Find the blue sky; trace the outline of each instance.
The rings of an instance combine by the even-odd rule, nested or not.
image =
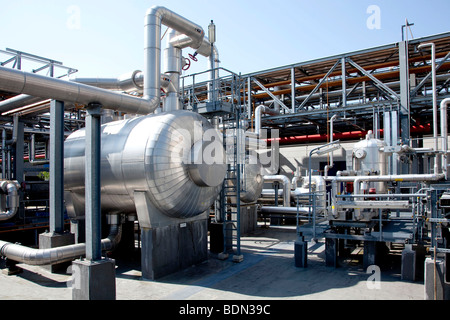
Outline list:
[[[0,49],[11,48],[62,61],[65,65],[79,69],[79,76],[114,77],[143,67],[144,16],[147,9],[154,5],[161,5],[184,16],[207,30],[210,20],[214,20],[217,27],[217,45],[222,66],[235,72],[244,74],[337,54],[401,41],[401,27],[406,18],[414,24],[412,31],[414,38],[450,31],[449,12],[450,4],[449,0],[431,0],[426,2],[414,0],[377,1],[373,0],[328,0],[322,1],[288,0],[271,1],[265,0],[234,0],[222,1],[200,0],[169,0],[153,1],[131,0],[127,1],[105,0],[59,0],[16,0],[2,3],[0,14]],[[380,9],[379,29],[369,29],[366,22],[373,16],[366,10],[373,5]],[[199,62],[195,63],[188,73],[207,70],[207,59],[200,57]],[[185,55],[194,51],[184,50]]]

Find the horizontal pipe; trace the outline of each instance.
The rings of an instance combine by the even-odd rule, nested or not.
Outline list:
[[[106,109],[110,109],[128,113],[143,114],[147,114],[152,112],[157,108],[151,100],[143,99],[82,84],[30,73],[8,68],[0,67],[0,89],[6,91],[38,97],[45,99],[50,99],[87,105],[94,102],[99,103]]]
[[[357,209],[408,209],[410,206],[408,201],[379,201],[371,200],[369,201],[337,201],[336,206],[340,208]]]
[[[399,77],[400,71],[391,71],[389,72],[374,74],[373,75],[376,79],[381,80],[395,79]],[[362,77],[350,78],[347,79],[347,84],[351,85],[367,81],[371,81],[370,77],[364,76],[360,76]],[[410,74],[421,73],[425,73],[431,71],[431,67],[427,66],[422,67],[410,68]],[[317,85],[306,85],[295,87],[295,91],[304,91],[309,92],[315,89]],[[328,85],[328,88],[342,86],[342,80],[337,80],[335,81],[330,81],[322,85],[321,87],[324,88]],[[291,88],[271,92],[272,94],[278,96],[278,95],[289,94],[291,93]],[[253,99],[261,99],[268,98],[271,96],[265,92],[261,93],[252,95]],[[450,61],[449,63],[445,63],[441,66],[440,71],[445,71],[450,70]]]
[[[300,208],[294,207],[282,207],[266,206],[262,206],[260,210],[261,213],[272,213],[291,214],[297,214],[297,212],[300,214],[309,214],[310,210],[308,207],[298,207]]]
[[[268,142],[278,141],[280,145],[312,143],[327,142],[330,138],[328,134],[317,134],[315,135],[295,136],[289,137],[285,137],[274,139],[267,139],[267,143]],[[363,138],[367,135],[368,131],[349,131],[351,132],[335,133],[333,135],[333,140],[357,140]],[[431,123],[426,125],[419,125],[411,127],[411,134],[425,134],[431,132]],[[383,135],[383,129],[379,130],[381,135]]]
[[[14,261],[21,263],[40,266],[45,265],[50,265],[68,261],[84,256],[86,253],[86,244],[83,243],[48,249],[35,249],[16,244],[14,244],[0,240],[0,255]],[[102,249],[104,251],[110,251],[114,249],[118,242],[120,242],[122,230],[120,225],[112,225],[110,235],[101,241]]]
[[[361,67],[367,71],[388,68],[393,67],[397,67],[399,64],[398,60],[388,62],[370,65],[366,66]],[[318,80],[322,79],[327,73],[320,74],[311,76],[304,76],[295,78],[296,83]],[[265,88],[270,88],[280,86],[291,85],[292,80],[286,80],[270,83],[265,84]],[[409,61],[411,63],[415,62],[419,62],[430,59],[432,55],[425,55],[427,56],[422,56],[414,58],[410,58]],[[336,77],[342,75],[342,71],[336,71],[332,73],[331,72],[330,77]],[[441,52],[436,54],[436,58],[444,58],[448,52]],[[360,71],[355,68],[346,69],[348,74],[356,73]],[[255,85],[253,89],[259,88]]]

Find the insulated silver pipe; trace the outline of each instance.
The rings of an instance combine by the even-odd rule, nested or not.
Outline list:
[[[115,90],[128,92],[133,91],[142,90],[143,86],[143,75],[141,71],[137,70],[132,72],[122,75],[116,78],[96,78],[74,77],[70,77],[70,81],[84,84],[92,86],[109,90]]]
[[[261,105],[257,107],[255,111],[255,134],[259,136],[261,134],[262,120],[262,114],[276,115],[280,113],[278,111],[278,113],[274,110],[270,108],[263,105]]]
[[[448,114],[447,115],[448,106],[450,103],[450,98],[447,98],[442,101],[440,106],[441,120],[441,131],[443,155],[442,167],[442,171],[445,176],[446,181],[448,178],[448,126],[447,128],[448,122],[447,120]]]
[[[307,207],[298,207],[300,208],[294,207],[278,207],[268,206],[264,206],[259,210],[263,213],[271,213],[290,214],[296,214],[297,212],[300,214],[309,214],[309,208]]]
[[[441,180],[446,177],[442,174],[413,174],[409,175],[391,175],[369,176],[346,177],[342,177],[335,180],[340,181],[344,178],[344,179],[349,178],[353,178],[354,184],[354,194],[361,194],[360,184],[364,181],[367,182],[424,182],[437,181]]]
[[[111,109],[128,113],[147,114],[153,111],[156,107],[152,100],[147,100],[86,85],[25,72],[18,70],[8,68],[0,67],[0,88],[3,90],[16,93],[21,93],[45,99],[50,99],[87,105],[93,102],[100,103],[106,109]]]
[[[337,115],[333,115],[333,116],[330,120],[330,134],[329,132],[330,139],[330,143],[333,143],[334,141],[334,122],[337,118],[338,117]],[[328,170],[334,167],[334,159],[333,152],[331,152],[329,158],[330,156],[330,164],[325,166],[324,170],[325,174],[324,173],[325,178],[328,177]]]
[[[438,150],[438,127],[437,94],[436,64],[435,43],[423,43],[418,46],[419,49],[426,47],[431,47],[431,55],[432,77],[432,86],[433,116],[433,134],[435,149],[434,147],[436,153]],[[438,172],[438,162],[436,157],[434,165],[434,173],[437,174]]]
[[[0,221],[5,221],[10,219],[15,216],[18,210],[19,204],[19,199],[18,190],[20,186],[17,181],[0,181],[0,188],[7,194],[6,199],[6,211],[0,212]]]
[[[164,52],[164,74],[170,78],[173,86],[166,91],[166,97],[164,102],[163,111],[169,111],[182,110],[183,108],[182,104],[180,100],[179,86],[180,82],[180,77],[182,70],[183,57],[182,56],[182,50],[172,44],[171,39],[180,34],[175,30],[171,30],[168,34],[167,41],[167,46]]]
[[[283,187],[283,203],[284,207],[290,207],[291,187],[291,183],[289,179],[285,176],[283,175],[266,175],[268,176],[264,176],[264,182],[270,183],[277,182],[281,183]]]
[[[160,105],[160,85],[161,63],[161,29],[163,24],[168,27],[173,29],[191,38],[190,46],[195,49],[200,48],[203,42],[204,32],[200,26],[173,12],[164,7],[154,6],[148,10],[145,16],[145,34],[144,51],[145,55],[144,70],[144,87],[143,89],[144,99],[151,101],[154,105],[155,109]]]
[[[45,265],[50,265],[68,261],[84,256],[86,252],[86,244],[83,243],[48,249],[35,249],[16,244],[14,244],[0,240],[0,255],[14,261],[21,263],[40,266]],[[102,249],[104,251],[112,251],[119,242],[120,242],[122,229],[120,225],[112,225],[110,231],[110,235],[101,241]]]

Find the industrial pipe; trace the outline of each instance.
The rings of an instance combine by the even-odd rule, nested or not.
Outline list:
[[[291,186],[291,182],[290,181],[286,176],[282,175],[266,175],[268,176],[264,176],[264,182],[270,183],[277,182],[281,183],[283,187],[283,203],[284,207],[290,207]]]
[[[270,109],[270,108],[263,105],[261,105],[257,107],[255,111],[255,134],[259,137],[260,133],[261,135],[262,116],[263,112],[265,114],[275,115],[279,114],[279,110],[277,114],[276,110]]]
[[[151,101],[155,109],[159,107],[161,94],[160,93],[161,55],[161,28],[163,24],[168,27],[179,32],[187,36],[191,39],[189,46],[195,49],[199,49],[203,45],[204,32],[202,28],[183,17],[171,11],[164,7],[154,6],[148,10],[145,16],[145,37],[144,50],[145,54],[144,71],[144,82],[143,91],[144,99]]]
[[[445,179],[448,180],[448,126],[447,128],[448,122],[447,120],[448,114],[447,115],[448,106],[450,103],[450,98],[447,98],[442,101],[440,106],[441,122],[441,131],[443,155],[442,167],[442,171],[445,176]]]
[[[360,183],[364,181],[367,182],[416,182],[421,181],[425,182],[442,180],[445,176],[442,174],[412,174],[408,175],[391,175],[369,176],[359,176],[355,177],[354,182],[354,194],[361,194],[360,189]]]
[[[330,143],[334,142],[334,122],[337,118],[338,117],[337,115],[333,115],[333,116],[330,120],[330,133],[329,135],[330,139]],[[325,178],[328,177],[328,171],[334,167],[334,159],[333,152],[331,152],[329,158],[330,156],[330,164],[325,166],[324,170],[324,174]]]
[[[418,46],[419,49],[426,47],[431,47],[431,59],[432,81],[432,87],[433,117],[433,135],[435,148],[435,152],[439,151],[438,150],[438,131],[437,100],[437,96],[436,73],[436,62],[435,43],[423,43]],[[438,163],[439,162],[435,161],[434,166],[434,173],[437,174],[438,172]]]
[[[10,219],[15,216],[18,210],[19,205],[19,201],[18,190],[21,187],[17,181],[0,181],[0,187],[6,194],[6,206],[5,204],[6,211],[0,212],[0,221],[4,221]]]
[[[35,249],[16,244],[14,244],[0,240],[0,255],[14,261],[30,265],[36,265],[40,266],[57,264],[75,259],[85,255],[86,249],[86,244],[83,243],[48,249]],[[110,251],[114,250],[115,246],[120,242],[122,230],[121,225],[116,224],[110,226],[110,232],[109,236],[101,241],[102,249],[104,251]]]
[[[128,92],[131,91],[142,90],[143,84],[143,76],[141,71],[137,70],[123,75],[122,75],[117,78],[93,78],[71,77],[69,79],[70,81],[84,84],[92,86],[109,90],[116,90]]]
[[[100,103],[107,109],[112,109],[128,113],[147,114],[153,111],[159,104],[155,105],[155,101],[147,100],[136,97],[82,84],[44,76],[3,67],[0,67],[0,88],[3,90],[16,93],[22,93],[33,96],[67,102],[71,102],[86,105],[92,102]]]

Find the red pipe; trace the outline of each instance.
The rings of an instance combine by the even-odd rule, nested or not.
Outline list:
[[[269,143],[274,141],[278,141],[280,145],[301,144],[316,143],[321,142],[325,142],[329,141],[329,134],[318,134],[316,135],[311,135],[299,136],[287,137],[275,139],[271,139],[265,140]],[[348,140],[356,140],[364,138],[367,135],[368,131],[350,131],[352,132],[336,133],[333,134],[334,141],[339,140],[343,141]],[[414,135],[431,133],[431,123],[426,125],[419,125],[411,127],[411,134],[416,134]],[[380,130],[380,136],[383,136],[383,130]]]

